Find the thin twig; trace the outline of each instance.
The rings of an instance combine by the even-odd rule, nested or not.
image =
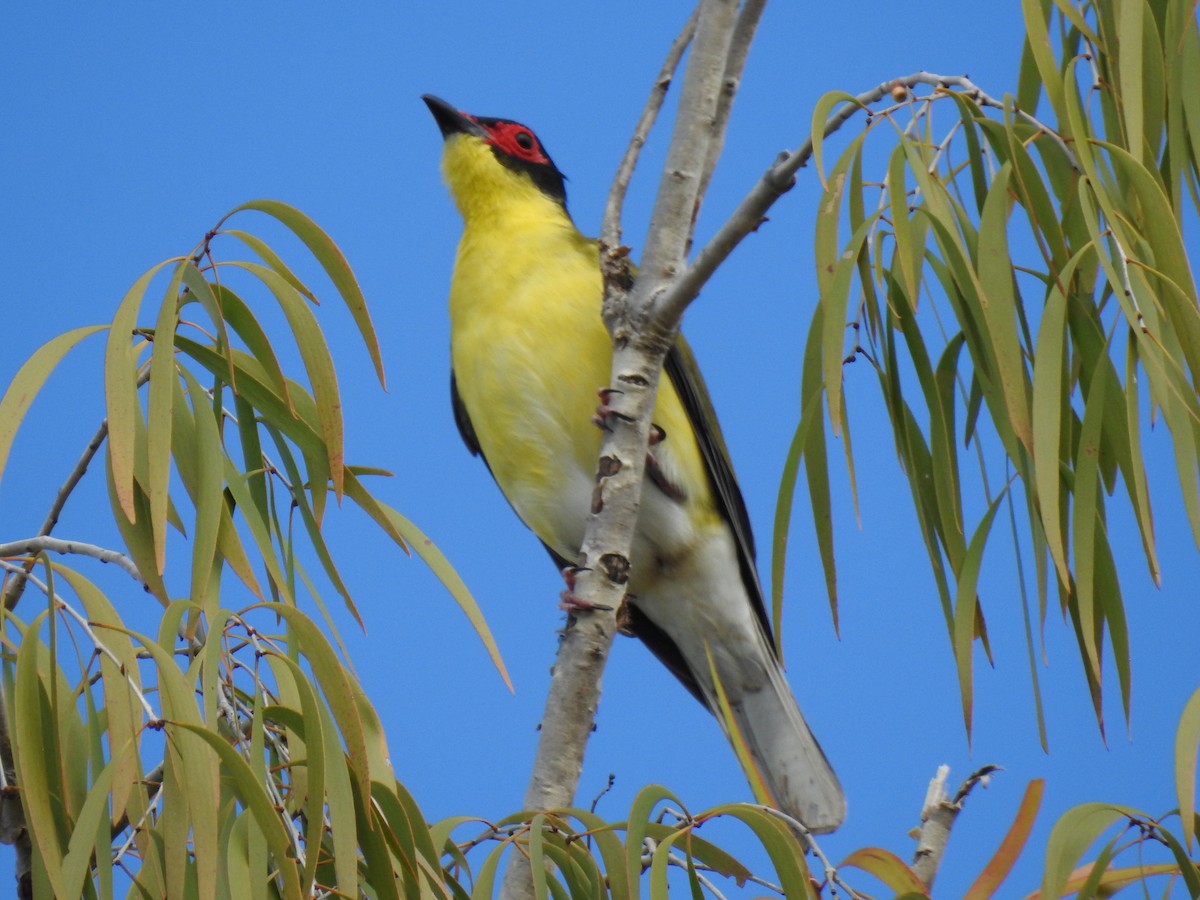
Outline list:
[[[34,557],[43,552],[81,555],[94,558],[104,563],[113,563],[123,570],[141,586],[145,588],[146,584],[134,562],[121,552],[89,543],[55,538],[44,534],[34,537],[0,544],[0,557],[30,556]],[[29,566],[22,577],[27,577],[32,567],[27,562],[24,566]]]
[[[865,895],[857,891],[842,879],[837,869],[823,852],[811,831],[798,820],[775,808],[760,804],[752,804],[756,809],[782,820],[800,841],[806,850],[814,855],[823,867],[825,880],[829,885],[833,897],[837,897],[836,887],[840,886],[852,900],[864,900]]]
[[[92,643],[95,650],[110,660],[125,677],[126,684],[139,701],[147,718],[147,724],[155,726],[163,720],[150,704],[144,693],[127,670],[125,665],[116,655],[99,637],[84,616],[60,598],[56,598],[55,603],[57,608],[63,611],[76,621]]]
[[[92,460],[108,435],[108,420],[105,418],[87,445],[69,476],[59,489],[39,531],[39,536],[49,535],[53,530],[68,499],[86,472]],[[11,611],[15,608],[23,592],[25,584],[25,576],[33,570],[34,561],[30,560],[25,564],[23,573],[17,573],[5,582],[0,598],[4,608]],[[138,374],[137,387],[144,385],[151,375],[148,362]]]
[[[615,175],[607,198],[601,230],[601,242],[604,247],[616,249],[621,245],[621,215],[626,194],[641,151],[654,125],[679,63],[694,34],[699,15],[699,6],[690,16],[668,51]]]
[[[768,209],[794,185],[795,173],[809,162],[813,153],[813,142],[810,136],[794,151],[781,153],[746,195],[739,205],[717,232],[699,252],[690,266],[659,302],[672,313],[680,313],[694,298],[719,266],[742,240],[760,226]],[[909,89],[920,83],[947,92],[958,90],[980,105],[1000,109],[1005,106],[964,76],[947,76],[923,71],[881,82],[838,108],[826,120],[822,133],[826,137],[837,131],[856,114],[889,95],[898,87]],[[1075,155],[1055,131],[1032,115],[1016,109],[1016,114],[1056,142],[1073,167],[1078,168]]]

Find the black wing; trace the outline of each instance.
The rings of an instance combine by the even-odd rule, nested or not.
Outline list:
[[[681,335],[666,356],[664,370],[678,394],[692,425],[721,515],[729,522],[737,545],[740,570],[749,596],[770,645],[778,653],[772,634],[770,622],[757,572],[754,539],[747,511],[713,407],[692,353]]]
[[[729,524],[734,534],[742,577],[749,597],[772,651],[778,656],[756,568],[754,539],[748,515],[714,411],[693,356],[684,339],[680,337],[667,355],[663,369],[682,402],[696,437],[720,514]],[[707,707],[708,703],[680,650],[668,634],[641,611],[634,597],[629,606],[629,628],[698,700]]]
[[[458,391],[455,373],[452,368],[450,376],[450,386],[453,414],[461,437],[472,455],[482,456],[482,451],[468,413]],[[487,465],[486,457],[484,459],[485,465]]]

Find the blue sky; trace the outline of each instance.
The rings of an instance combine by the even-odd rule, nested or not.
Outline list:
[[[401,556],[350,506],[328,516],[330,538],[368,626],[364,637],[343,626],[356,667],[387,728],[395,769],[430,819],[469,813],[498,818],[520,806],[553,651],[560,577],[459,440],[449,408],[446,292],[460,222],[437,173],[442,140],[419,95],[430,91],[474,113],[514,118],[533,126],[568,179],[569,205],[582,230],[595,233],[610,177],[685,8],[627,1],[595,4],[213,4],[201,8],[10,4],[0,16],[7,47],[0,57],[0,305],[6,327],[1,382],[42,342],[70,327],[108,321],[131,281],[160,259],[188,252],[225,211],[250,198],[272,197],[302,208],[337,240],[361,281],[383,346],[389,391],[380,391],[346,313],[331,301],[319,313],[340,367],[349,461],[397,473],[376,491],[420,526],[454,562],[485,612],[515,682],[515,697],[501,683],[463,617],[419,561]],[[1132,736],[1126,736],[1113,679],[1107,705],[1108,748],[1098,734],[1070,629],[1050,613],[1043,672],[1051,753],[1038,748],[1012,555],[999,540],[986,557],[981,591],[995,643],[996,669],[978,660],[974,741],[965,739],[951,653],[914,518],[870,370],[858,365],[847,373],[862,505],[858,528],[843,474],[834,466],[842,638],[832,631],[817,554],[801,498],[789,561],[784,642],[792,685],[850,795],[847,827],[821,843],[834,861],[860,845],[881,845],[907,858],[926,783],[940,762],[953,766],[952,784],[986,762],[1007,770],[971,800],[956,828],[938,885],[947,898],[965,889],[999,842],[1031,777],[1047,778],[1046,799],[1032,845],[1002,894],[1019,897],[1036,887],[1039,847],[1058,813],[1085,800],[1124,802],[1156,815],[1174,806],[1171,749],[1181,705],[1196,687],[1199,561],[1181,513],[1165,429],[1146,430],[1164,587],[1149,585],[1135,533],[1119,499],[1112,514],[1132,634],[1134,677]],[[724,157],[705,205],[699,238],[712,231],[779,150],[804,140],[815,101],[828,89],[855,92],[917,69],[969,75],[996,97],[1015,87],[1022,31],[1018,3],[980,7],[938,0],[917,7],[852,0],[837,4],[776,4],[768,8],[738,96]],[[806,172],[706,290],[685,319],[733,454],[761,546],[768,545],[779,472],[798,414],[799,360],[816,290],[810,257],[819,183]],[[614,772],[617,781],[598,811],[619,820],[640,785],[663,782],[696,810],[749,795],[714,722],[640,646],[618,641],[577,801],[586,806]],[[93,339],[54,378],[20,434],[0,491],[0,541],[33,534],[61,481],[101,419],[100,341]],[[95,526],[109,507],[95,475],[62,517],[60,536],[103,541]],[[630,200],[624,240],[640,246],[664,140],[659,134],[647,152]],[[117,606],[134,627],[157,614],[144,597],[127,590]],[[0,847],[0,885],[11,876],[11,851]]]

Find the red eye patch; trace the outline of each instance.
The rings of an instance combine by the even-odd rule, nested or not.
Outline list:
[[[513,157],[535,163],[548,164],[549,160],[543,151],[538,140],[528,128],[520,124],[512,122],[498,122],[488,128],[490,135],[490,142],[500,151]]]

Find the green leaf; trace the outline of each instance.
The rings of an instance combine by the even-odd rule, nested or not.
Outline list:
[[[1169,847],[1176,860],[1176,869],[1181,876],[1187,891],[1190,897],[1200,897],[1200,868],[1189,858],[1189,854],[1173,835],[1168,831],[1160,827],[1157,834]],[[1176,872],[1168,870],[1168,874],[1174,875]],[[1146,872],[1147,877],[1151,874],[1155,872]]]
[[[1068,879],[1086,850],[1100,834],[1121,818],[1140,817],[1132,808],[1101,803],[1086,803],[1070,809],[1059,818],[1052,830],[1046,846],[1045,867],[1040,895],[1044,898],[1055,898],[1063,896]]]
[[[834,268],[834,275],[828,293],[823,294],[820,301],[823,308],[822,362],[825,392],[831,427],[835,436],[843,431],[842,413],[842,401],[843,367],[846,360],[846,334],[850,287],[857,269],[857,256],[859,248],[874,226],[877,216],[872,216],[862,223],[852,235]]]
[[[915,304],[919,294],[921,274],[921,260],[924,254],[924,241],[916,241],[917,228],[915,223],[910,217],[909,200],[906,176],[906,163],[908,159],[905,142],[902,137],[890,156],[887,179],[888,201],[895,245],[892,270],[899,270],[899,280],[905,290],[905,295]]]
[[[179,370],[186,382],[194,416],[194,444],[179,450],[194,458],[196,479],[193,499],[196,509],[196,520],[192,535],[191,598],[202,605],[212,624],[212,617],[219,605],[219,594],[213,581],[222,516],[225,511],[223,468],[224,452],[216,420],[206,392],[185,368]]]
[[[684,832],[676,830],[666,835],[657,845],[651,858],[649,885],[652,897],[667,897],[668,887],[667,874],[671,859],[676,843],[684,836]]]
[[[242,516],[250,531],[272,583],[288,603],[294,604],[295,600],[272,541],[270,525],[259,516],[248,488],[246,478],[237,470],[227,456],[223,456],[224,478],[227,488],[237,504],[241,507]]]
[[[230,369],[225,358],[208,347],[177,335],[176,343],[177,347],[226,384],[232,384],[236,378],[239,394],[257,410],[264,419],[277,427],[299,446],[306,455],[325,457],[326,449],[315,416],[315,405],[305,402],[306,391],[291,381],[287,398],[275,393],[269,376],[258,361],[242,351],[233,350],[235,369]],[[258,469],[251,467],[249,473],[258,476]]]
[[[1161,569],[1157,558],[1155,534],[1145,462],[1141,446],[1141,423],[1136,340],[1129,340],[1127,344],[1124,394],[1129,452],[1128,466],[1124,472],[1131,504],[1137,518],[1140,533],[1150,575],[1156,586],[1161,586]]]
[[[292,489],[292,499],[308,535],[310,543],[331,583],[342,597],[345,605],[360,627],[364,627],[363,621],[329,551],[321,528],[304,487],[304,479],[291,450],[280,432],[271,426],[267,429],[273,440]],[[326,614],[326,622],[332,634],[337,635],[336,623]]]
[[[142,299],[151,280],[162,268],[181,262],[181,258],[172,258],[158,264],[139,277],[120,302],[108,334],[105,356],[105,390],[108,427],[108,456],[116,502],[130,523],[136,524],[136,510],[134,498],[135,430],[139,415],[137,391],[137,353],[131,341]]]
[[[296,415],[289,393],[288,384],[277,358],[270,340],[246,303],[235,293],[223,285],[218,285],[216,292],[224,319],[244,343],[249,354],[260,366],[267,382],[276,396],[280,398],[292,416]],[[227,348],[225,359],[227,372],[236,375],[235,357],[232,348]],[[229,384],[240,397],[237,380],[229,380]],[[257,460],[252,468],[259,465]]]
[[[276,254],[265,241],[251,233],[234,229],[222,229],[221,234],[234,237],[243,242],[260,257],[262,261],[281,276],[297,291],[303,295],[311,302],[319,305],[317,298],[286,264],[283,259]]]
[[[1078,607],[1084,664],[1090,669],[1095,680],[1100,681],[1100,655],[1095,636],[1097,628],[1095,583],[1097,544],[1105,540],[1101,522],[1103,503],[1099,488],[1100,432],[1103,420],[1105,382],[1104,378],[1094,378],[1091,395],[1087,397],[1075,466],[1075,483],[1073,516],[1075,596]]]
[[[465,614],[485,647],[491,659],[509,690],[514,690],[498,647],[481,611],[465,584],[444,555],[424,533],[392,507],[372,497],[352,473],[347,472],[346,477],[346,494],[373,517],[404,548],[411,547],[439,579]]]
[[[136,653],[127,635],[112,628],[121,624],[121,620],[110,601],[94,584],[79,573],[65,566],[55,565],[55,571],[67,582],[78,597],[95,632],[112,656],[100,653],[100,669],[104,692],[104,707],[107,743],[111,747],[121,747],[131,742],[136,750],[142,734],[143,714],[135,693],[142,690]],[[135,752],[123,756],[111,786],[113,824],[125,813],[135,822],[142,810],[137,808],[135,785],[140,781],[140,766]]]
[[[820,900],[806,863],[804,849],[786,823],[772,811],[744,804],[728,804],[715,807],[707,812],[707,816],[727,816],[738,820],[749,827],[761,845],[767,852],[779,880],[783,895],[788,898]]]
[[[1190,852],[1195,837],[1196,819],[1196,785],[1197,753],[1200,746],[1200,690],[1196,690],[1185,705],[1176,734],[1174,748],[1174,774],[1179,813],[1183,829],[1184,842]]]
[[[363,782],[358,777],[339,740],[339,730],[328,704],[320,703],[317,708],[320,716],[322,748],[326,763],[326,801],[328,808],[336,876],[339,884],[354,884],[360,832],[374,832],[371,816],[361,816],[352,801],[359,796],[355,788]],[[321,802],[318,797],[313,805],[318,808]],[[372,862],[384,868],[384,861]],[[368,850],[363,840],[364,853]],[[390,860],[385,867],[390,871]]]
[[[283,278],[271,269],[258,264],[242,262],[232,262],[225,265],[244,269],[262,280],[276,297],[290,325],[313,390],[317,414],[335,493],[340,499],[343,489],[344,427],[336,374],[329,348],[315,316],[301,295]]]
[[[14,685],[12,723],[16,770],[26,822],[35,852],[45,867],[45,874],[56,895],[62,897],[72,896],[64,883],[62,869],[66,839],[60,834],[62,810],[54,804],[51,789],[51,769],[60,762],[46,753],[45,731],[54,727],[46,718],[51,714],[45,690],[46,686],[38,657],[48,652],[38,637],[38,633],[49,613],[49,609],[40,612],[22,632],[22,639],[17,652]]]
[[[1066,546],[1066,532],[1061,516],[1063,497],[1061,440],[1063,436],[1063,410],[1068,409],[1066,324],[1067,300],[1055,286],[1048,295],[1037,339],[1033,368],[1032,423],[1034,486],[1044,535],[1060,581],[1064,586],[1070,583]]]
[[[927,895],[926,887],[913,870],[892,852],[879,847],[868,847],[854,851],[837,865],[839,869],[849,866],[861,869],[877,878],[897,893],[912,892],[921,895]]]
[[[160,307],[155,327],[151,360],[146,440],[147,479],[143,486],[148,498],[150,513],[150,531],[153,542],[156,571],[160,575],[164,572],[167,512],[169,500],[172,413],[176,375],[174,339],[178,315],[179,295],[185,270],[193,264],[189,259],[176,264]]]
[[[807,448],[812,448],[804,457],[807,467],[816,471],[810,475],[809,494],[835,630],[837,630],[836,573],[832,551],[832,523],[827,466],[824,451],[821,393],[819,389],[805,400],[804,408],[790,444],[780,481],[773,528],[771,576],[772,594],[772,621],[777,653],[783,661],[782,630],[783,597],[788,538],[800,461]],[[810,329],[808,347],[820,350],[813,338],[817,331]],[[811,433],[814,427],[822,432],[820,440],[815,440]],[[817,481],[816,487],[812,484],[813,476]]]
[[[954,620],[954,647],[966,732],[969,741],[972,731],[973,687],[973,663],[972,650],[980,613],[977,592],[977,581],[984,551],[992,523],[1001,501],[1007,493],[1007,487],[992,502],[973,534],[961,569],[958,574]]]
[[[337,658],[325,637],[310,619],[292,605],[269,602],[257,605],[273,612],[285,620],[293,631],[300,650],[305,656],[335,718],[346,746],[357,785],[364,797],[370,797],[370,783],[373,777],[385,777],[390,775],[390,767],[385,762],[388,756],[386,747],[378,744],[379,736],[373,735],[369,743],[355,687],[351,682],[351,677]]]
[[[382,358],[364,296],[345,258],[335,243],[309,218],[297,209],[278,201],[262,199],[244,203],[228,213],[219,225],[241,210],[257,210],[275,218],[295,233],[304,243],[323,267],[345,302],[363,338],[381,384],[385,383]]]
[[[0,401],[0,478],[3,473],[14,438],[23,418],[50,374],[67,353],[82,340],[109,327],[104,325],[95,325],[73,329],[55,337],[41,346],[20,368],[14,376]]]
[[[641,859],[644,841],[654,809],[660,803],[666,801],[683,808],[684,804],[669,790],[659,785],[647,785],[636,794],[628,815],[628,826],[626,834],[626,849],[625,876],[634,900],[638,897],[642,864]]]
[[[62,861],[61,881],[65,891],[61,896],[84,896],[84,885],[91,868],[93,859],[108,858],[112,853],[111,836],[105,834],[107,840],[97,841],[97,834],[108,830],[100,831],[102,823],[106,824],[110,786],[118,773],[126,767],[126,759],[134,749],[132,744],[126,743],[114,752],[112,759],[94,778],[75,823],[66,854]]]
[[[1139,0],[1125,0],[1115,5],[1120,38],[1119,55],[1115,57],[1118,64],[1118,86],[1125,127],[1126,142],[1135,160],[1140,164],[1143,160],[1144,111],[1143,102],[1143,40],[1144,4]]]
[[[811,121],[810,139],[812,144],[812,158],[823,189],[828,190],[823,165],[823,141],[825,136],[826,122],[835,107],[843,103],[863,108],[854,96],[843,91],[830,91],[820,97],[814,106]]]
[[[1015,314],[1018,302],[1007,236],[1009,195],[1008,186],[1012,170],[1010,164],[1005,164],[992,181],[980,220],[978,250],[978,271],[981,305],[987,332],[993,346],[992,357],[997,367],[998,381],[1011,428],[1028,452],[1032,446],[1032,429],[1029,412],[1028,387]]]
[[[285,897],[300,897],[300,879],[289,838],[268,794],[248,764],[224,738],[198,725],[187,722],[175,722],[170,725],[171,730],[189,732],[205,742],[219,757],[223,773],[231,779],[240,799],[252,814],[258,831],[265,837],[273,859],[273,870],[282,880]]]
[[[834,553],[832,503],[830,487],[825,427],[821,402],[824,395],[823,383],[821,379],[821,318],[826,314],[819,303],[814,310],[813,320],[806,343],[801,387],[803,407],[800,426],[805,432],[801,449],[804,458],[806,482],[832,620],[836,632],[839,625],[836,562]],[[782,655],[782,578],[775,588],[780,594],[775,606],[776,636]]]
[[[105,471],[113,517],[129,555],[136,565],[146,584],[147,589],[164,605],[171,601],[161,575],[155,571],[153,546],[146,525],[149,521],[149,513],[145,497],[140,487],[135,483],[132,489],[135,509],[141,510],[141,525],[127,518],[118,498],[114,479],[110,443],[106,457]],[[133,411],[136,430],[141,417],[141,410],[135,406]]]

